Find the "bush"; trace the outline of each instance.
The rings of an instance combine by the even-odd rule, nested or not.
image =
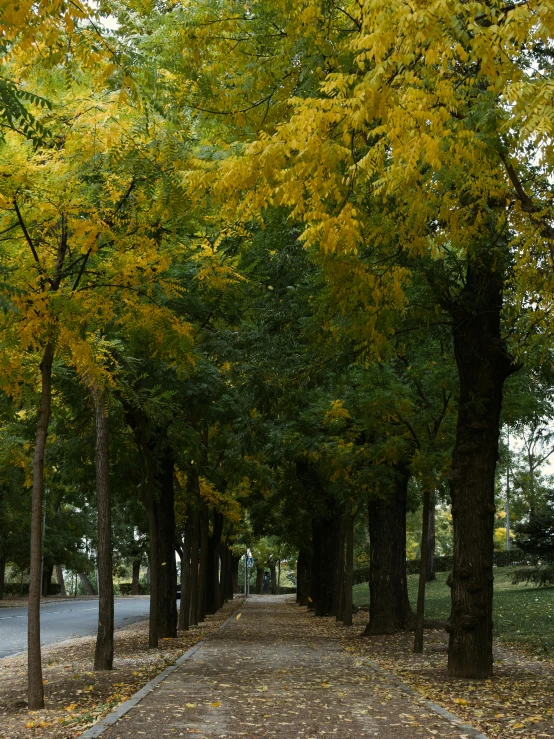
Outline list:
[[[540,587],[554,585],[554,564],[542,565],[544,566],[522,568],[514,572],[512,582],[515,585],[523,583],[526,585],[531,582]]]
[[[119,595],[131,595],[132,583],[119,583],[118,585],[114,586],[114,590],[119,590]],[[145,595],[149,594],[149,586],[144,585],[143,583],[139,583],[139,594]]]
[[[508,551],[493,552],[493,564],[497,567],[503,567],[515,565],[523,565],[532,563],[532,556],[519,549],[514,548]],[[452,555],[434,557],[435,572],[451,572],[453,564],[453,559]],[[364,583],[369,581],[369,566],[354,570],[353,577],[353,585]],[[420,568],[420,559],[406,561],[406,571],[408,575],[419,574]]]
[[[28,597],[29,593],[29,583],[22,583],[11,582],[4,584],[4,596],[13,596],[17,597],[19,596]],[[48,595],[59,595],[61,587],[58,583],[50,583],[48,589]]]

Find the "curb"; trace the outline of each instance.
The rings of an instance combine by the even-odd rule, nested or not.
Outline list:
[[[418,702],[422,703],[429,709],[447,720],[473,739],[490,739],[486,735],[480,732],[471,725],[463,723],[461,719],[438,704],[424,697],[420,693],[403,682],[393,674],[385,670],[371,660],[364,660],[364,663],[360,666],[368,671],[373,671],[382,676],[392,683],[399,689],[410,696],[418,699]]]
[[[147,683],[128,700],[121,704],[110,713],[91,727],[79,735],[79,739],[95,739],[101,735],[118,721],[150,693],[173,672],[199,650],[211,635],[225,627],[229,622],[233,620],[244,604],[244,600],[240,607],[235,610],[227,619],[207,635],[205,638],[198,642],[177,659],[173,664],[169,666]]]

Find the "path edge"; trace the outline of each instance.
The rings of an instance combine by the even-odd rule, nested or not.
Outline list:
[[[241,604],[227,619],[214,629],[201,640],[195,644],[183,654],[172,664],[167,667],[160,673],[147,683],[127,700],[119,705],[102,719],[78,736],[78,739],[95,739],[103,734],[106,730],[112,726],[137,705],[163,681],[202,647],[211,635],[222,629],[230,622],[234,619],[245,603],[246,598]]]
[[[416,698],[428,708],[447,720],[473,739],[489,739],[489,737],[470,725],[465,723],[457,716],[446,709],[442,706],[427,698],[416,690],[405,683],[392,673],[382,668],[376,663],[370,660],[364,659],[364,663],[360,666],[368,671],[373,671],[386,678],[389,682],[393,683],[396,687],[412,697]]]

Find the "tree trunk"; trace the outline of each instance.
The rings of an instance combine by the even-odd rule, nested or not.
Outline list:
[[[279,596],[280,592],[280,588],[281,572],[281,559],[279,559],[278,562],[278,566],[277,585],[277,593]]]
[[[502,307],[502,270],[491,250],[481,248],[478,253],[482,258],[479,263],[473,262],[468,266],[465,285],[452,311],[454,347],[459,376],[459,409],[450,480],[454,534],[453,570],[449,582],[452,594],[452,607],[448,629],[450,634],[448,658],[448,674],[453,677],[472,678],[490,678],[493,670],[492,637],[494,498],[495,469],[498,456],[499,423],[504,381],[515,369],[512,358],[501,343],[500,314]]]
[[[339,535],[337,568],[336,573],[336,582],[337,606],[335,616],[337,622],[342,621],[343,617],[344,585],[344,577],[345,555],[344,547],[345,541],[345,535],[346,513],[341,519]]]
[[[435,510],[436,502],[434,493],[431,494],[429,513],[428,537],[427,554],[426,577],[426,582],[431,582],[436,580],[435,565],[435,550],[436,546],[435,527]]]
[[[179,629],[187,631],[190,627],[191,603],[191,569],[191,559],[192,549],[191,545],[192,537],[192,528],[190,520],[189,522],[182,547],[183,555],[181,559],[181,595],[179,617]]]
[[[200,552],[199,573],[198,577],[199,585],[198,612],[198,623],[205,621],[206,611],[206,581],[208,557],[209,533],[209,513],[205,502],[202,500],[200,515]]]
[[[215,614],[218,609],[219,593],[219,565],[221,536],[223,529],[223,515],[215,510],[213,516],[213,525],[212,534],[208,540],[208,551],[206,573],[206,614]]]
[[[190,583],[191,598],[190,607],[190,625],[198,625],[199,583],[199,575],[198,577],[199,563],[198,557],[200,532],[199,529],[200,523],[199,519],[198,500],[195,500],[195,506],[192,511],[191,518],[191,528]]]
[[[140,575],[141,559],[136,559],[132,561],[132,576],[131,595],[140,595]]]
[[[95,459],[96,477],[98,552],[98,580],[99,602],[98,627],[94,663],[94,670],[111,670],[113,665],[114,637],[114,600],[113,585],[111,507],[109,480],[109,443],[107,410],[105,406],[105,394],[100,388],[91,387],[90,391],[94,401],[96,430],[96,455]]]
[[[234,557],[231,549],[227,545],[227,561],[225,594],[226,596],[225,601],[233,600],[234,594]],[[237,571],[237,585],[238,583],[238,569]],[[237,564],[238,566],[238,559]]]
[[[312,598],[314,602],[315,615],[319,617],[336,615],[338,607],[337,574],[339,555],[340,525],[340,515],[336,512],[330,512],[326,518],[313,519],[313,547],[314,553],[312,567]]]
[[[232,555],[231,561],[232,591],[234,593],[239,593],[239,567],[240,557]]]
[[[368,504],[370,543],[370,619],[365,631],[365,635],[391,634],[413,625],[413,616],[408,597],[406,571],[406,508],[409,473],[405,468],[396,468],[388,499],[370,499]]]
[[[420,570],[418,588],[417,608],[413,651],[416,653],[423,653],[424,637],[425,592],[425,586],[427,579],[428,551],[429,547],[429,532],[431,501],[431,494],[429,489],[425,489],[423,500],[422,523],[421,548],[420,557]]]
[[[97,595],[97,593],[87,574],[83,572],[79,572],[78,575],[80,581],[86,595],[93,596]]]
[[[157,512],[152,493],[150,490],[146,495],[146,501],[149,535],[149,566],[150,596],[149,619],[149,648],[153,649],[157,649],[158,645],[158,582],[159,574],[158,527]]]
[[[269,564],[270,574],[270,592],[273,596],[277,594],[277,585],[276,568],[276,564],[272,562]]]
[[[54,568],[53,564],[43,564],[42,589],[42,597],[47,597],[48,596],[52,579]]]
[[[63,570],[60,565],[56,565],[55,568],[57,581],[60,586],[60,595],[64,597],[67,596],[64,579]]]
[[[263,594],[263,586],[265,569],[264,565],[260,565],[256,564],[256,585],[255,583],[256,594],[260,595]]]
[[[311,592],[313,553],[312,548],[306,547],[300,549],[297,562],[297,602],[302,606],[309,606],[309,600]]]
[[[42,528],[44,476],[44,461],[51,407],[52,366],[54,353],[52,344],[47,343],[40,366],[41,376],[41,399],[33,459],[33,476],[31,522],[30,563],[28,614],[28,709],[39,710],[44,707],[44,697],[41,658],[40,629],[41,558],[42,554]]]
[[[4,600],[4,588],[5,580],[6,560],[6,556],[2,555],[0,558],[0,600]]]
[[[177,634],[177,619],[176,592],[177,580],[175,550],[175,529],[174,494],[174,462],[172,454],[166,450],[157,460],[158,500],[157,499],[159,535],[158,539],[159,563],[158,588],[158,636],[162,638],[175,638]]]
[[[344,590],[342,616],[344,626],[352,626],[352,617],[353,605],[352,601],[353,593],[353,566],[354,544],[354,515],[348,515],[345,524],[346,551],[345,556],[344,583],[343,588]]]

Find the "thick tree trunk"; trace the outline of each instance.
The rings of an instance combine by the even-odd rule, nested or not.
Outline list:
[[[132,576],[131,595],[140,595],[140,575],[141,559],[136,559],[132,561]]]
[[[302,606],[309,606],[309,600],[311,592],[312,572],[313,552],[310,547],[300,548],[297,563],[297,602]]]
[[[417,608],[415,630],[414,646],[413,651],[416,653],[423,653],[424,637],[425,592],[425,586],[427,579],[430,513],[431,503],[431,494],[429,490],[425,488],[423,500],[422,525],[420,568],[418,590]]]
[[[344,578],[344,588],[342,615],[343,625],[348,626],[352,626],[352,618],[353,604],[352,600],[353,594],[353,569],[354,547],[354,515],[350,515],[346,517],[345,527],[346,549],[345,557]]]
[[[57,581],[60,586],[60,595],[66,597],[67,595],[66,591],[64,578],[62,566],[56,564],[55,568]]]
[[[79,580],[80,580],[86,595],[94,596],[97,595],[97,591],[96,591],[87,574],[83,572],[78,573]]]
[[[408,597],[406,571],[406,508],[409,473],[405,468],[397,468],[394,472],[394,480],[391,486],[390,495],[385,499],[370,499],[368,504],[370,543],[370,619],[365,631],[365,635],[391,634],[411,626],[414,620]]]
[[[198,613],[198,622],[201,623],[205,620],[206,614],[206,582],[208,558],[209,536],[209,513],[205,502],[202,501],[200,513],[200,556],[198,580],[199,584]]]
[[[2,555],[0,558],[0,600],[4,600],[4,589],[5,579],[6,561],[6,556]]]
[[[107,411],[105,405],[105,393],[100,389],[92,387],[90,391],[94,401],[96,430],[96,455],[95,460],[96,474],[98,552],[98,579],[99,601],[98,627],[95,651],[94,670],[111,670],[113,665],[114,607],[112,551],[111,500],[109,482],[109,444]]]
[[[276,564],[273,562],[268,564],[270,571],[270,592],[273,596],[277,594],[277,585],[276,568]]]
[[[157,478],[158,482],[158,498],[157,502],[159,534],[158,539],[159,560],[158,591],[158,636],[162,638],[175,638],[177,634],[177,618],[176,595],[177,577],[175,551],[175,529],[174,494],[174,462],[172,454],[166,451],[158,460]]]
[[[329,513],[327,518],[314,519],[313,526],[312,596],[314,603],[315,615],[319,617],[336,615],[338,607],[337,574],[339,555],[340,525],[340,516],[337,512]]]
[[[47,343],[40,366],[41,376],[41,399],[33,459],[33,476],[31,522],[30,564],[28,612],[28,709],[37,710],[44,708],[44,697],[41,658],[40,629],[41,560],[42,552],[42,528],[44,476],[44,461],[51,407],[52,368],[54,352],[52,344]]]
[[[498,456],[499,423],[504,381],[515,368],[511,357],[501,343],[500,314],[502,307],[502,270],[491,251],[480,249],[481,261],[468,266],[465,286],[452,312],[454,347],[460,386],[458,419],[450,480],[454,534],[453,570],[450,579],[452,594],[452,607],[449,623],[448,675],[456,677],[469,678],[489,678],[493,670],[492,636],[494,498],[495,469]]]
[[[435,529],[435,510],[436,502],[434,493],[432,492],[430,502],[429,513],[427,555],[426,575],[425,576],[428,583],[436,580],[435,565],[435,550],[436,546]]]
[[[256,582],[255,584],[256,594],[260,595],[263,594],[263,586],[265,569],[264,565],[260,565],[256,564]]]
[[[54,564],[43,563],[42,590],[42,596],[47,597],[49,593],[51,583],[54,569]]]

